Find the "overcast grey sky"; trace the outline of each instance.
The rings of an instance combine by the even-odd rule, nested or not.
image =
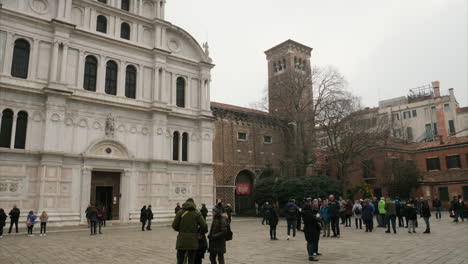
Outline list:
[[[250,102],[260,100],[267,83],[267,69],[264,51],[290,38],[313,48],[311,63],[320,66],[332,65],[338,68],[348,81],[352,92],[361,97],[365,106],[377,106],[379,100],[407,95],[410,88],[428,84],[432,81],[440,80],[442,93],[453,87],[460,106],[468,106],[468,14],[468,0],[286,0],[255,0],[243,1],[221,0],[167,0],[166,19],[188,31],[201,43],[208,40],[210,47],[210,55],[216,65],[212,72],[211,100],[241,106],[248,106]]]

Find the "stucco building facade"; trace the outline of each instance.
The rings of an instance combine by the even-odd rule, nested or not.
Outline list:
[[[212,163],[213,117],[210,108],[210,73],[213,66],[208,54],[208,46],[201,47],[189,33],[165,20],[165,0],[5,0],[0,2],[0,111],[1,115],[0,150],[0,207],[7,209],[16,204],[25,214],[28,210],[49,212],[51,222],[65,225],[85,222],[85,210],[89,203],[107,205],[110,219],[126,222],[138,221],[140,208],[151,203],[157,222],[172,218],[174,205],[191,196],[199,203],[213,204],[214,184]]]

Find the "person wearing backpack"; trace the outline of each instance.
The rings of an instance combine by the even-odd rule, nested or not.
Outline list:
[[[35,221],[37,217],[34,215],[33,211],[30,211],[27,217],[27,219],[26,223],[28,232],[28,237],[30,237],[34,236],[33,233],[33,226],[34,228]]]
[[[176,245],[177,255],[177,264],[183,264],[187,262],[189,264],[194,264],[198,249],[199,249],[199,234],[206,234],[208,231],[207,225],[201,214],[197,209],[193,199],[189,198],[182,206],[182,209],[178,211],[173,221],[172,226],[173,229],[178,232]]]
[[[287,240],[289,240],[291,231],[291,229],[293,234],[293,238],[294,240],[296,235],[297,215],[298,207],[295,203],[293,199],[290,199],[288,203],[287,203],[285,207],[287,224]]]
[[[98,214],[97,210],[95,206],[91,206],[88,213],[89,214],[90,226],[90,235],[96,235],[97,224],[98,220]]]
[[[354,204],[352,209],[355,219],[355,225],[357,230],[358,228],[358,222],[359,224],[359,229],[362,229],[362,206],[360,201],[358,200],[356,200]]]
[[[209,246],[210,260],[212,264],[217,264],[215,263],[223,264],[225,263],[224,259],[224,255],[226,252],[226,238],[228,230],[228,224],[227,215],[222,213],[218,208],[213,208],[212,215],[213,213],[213,221],[211,225],[210,232],[208,236],[209,242]],[[217,258],[218,262],[215,262]]]

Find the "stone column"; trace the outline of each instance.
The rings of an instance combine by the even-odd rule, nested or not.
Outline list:
[[[71,14],[72,4],[72,0],[66,0],[64,13],[64,17],[66,21],[71,21],[72,19]]]
[[[55,82],[57,79],[57,68],[58,60],[59,44],[57,40],[55,40],[53,44],[51,58],[49,72],[49,83],[51,82]]]
[[[13,38],[13,33],[9,32],[7,32],[6,40],[5,45],[3,67],[3,73],[6,75],[11,75],[11,71],[13,52],[14,45]]]
[[[160,18],[160,0],[155,0],[153,4],[154,4],[154,15],[156,18]]]
[[[192,77],[188,77],[187,79],[186,92],[185,108],[190,109],[191,107],[192,88]]]
[[[165,5],[166,1],[164,0],[162,0],[162,5],[160,13],[161,11],[161,16],[160,18],[164,20],[165,18]]]
[[[176,82],[177,84],[176,78],[176,74],[174,73],[172,73],[172,81],[170,89],[171,93],[170,92],[171,96],[170,104],[172,105],[176,105]]]
[[[138,15],[141,15],[139,16],[143,15],[143,0],[138,0],[138,6],[139,4],[138,11]]]
[[[37,39],[33,39],[32,51],[31,56],[31,66],[29,70],[30,71],[28,75],[30,79],[34,80],[36,77],[38,62],[39,46],[39,42],[41,42]]]
[[[46,166],[44,165],[40,165],[39,167],[39,171],[38,175],[39,179],[39,184],[38,201],[38,212],[42,212],[45,208],[44,202],[44,198],[45,180]]]
[[[153,102],[159,100],[159,71],[157,65],[154,65],[153,68],[153,81],[152,96],[152,100]]]
[[[94,9],[90,9],[90,19],[89,17],[90,21],[89,23],[90,27],[90,31],[96,31],[96,10]]]
[[[62,53],[61,67],[60,74],[60,82],[62,83],[66,83],[67,81],[66,74],[68,66],[67,64],[68,58],[68,44],[66,43],[63,44]]]
[[[121,22],[120,17],[116,17],[115,20],[115,30],[114,28],[115,36],[118,39],[122,38],[121,37]]]
[[[201,78],[200,81],[200,108],[202,111],[205,107],[206,101],[206,91],[205,82],[203,78]]]
[[[134,178],[134,173],[132,169],[125,169],[121,176],[121,192],[122,196],[119,201],[120,201],[120,218],[122,222],[129,222],[131,219],[131,213],[134,209],[135,199],[136,195],[134,185],[135,187]]]
[[[117,96],[124,97],[125,97],[125,80],[126,74],[125,63],[122,61],[120,61],[118,77],[117,94]]]
[[[82,169],[81,186],[81,208],[80,212],[81,216],[81,222],[84,223],[87,221],[85,211],[89,204],[90,204],[91,184],[92,172],[91,168],[87,167],[83,167]]]
[[[83,88],[84,76],[84,63],[85,59],[84,52],[83,50],[79,50],[78,66],[77,81],[77,88],[80,89],[85,89]]]
[[[142,64],[138,64],[137,79],[136,95],[136,99],[140,99],[139,100],[143,99],[143,93],[144,89],[143,85],[144,85],[143,79],[144,75],[143,70],[144,72],[144,67]]]
[[[58,1],[57,11],[56,13],[56,17],[60,19],[63,19],[64,17],[65,4],[66,4],[64,0],[60,1]]]
[[[168,103],[167,96],[166,81],[166,72],[164,68],[161,68],[162,71],[161,78],[160,84],[161,82],[160,89],[160,101],[163,102]]]
[[[10,149],[14,149],[16,129],[17,115],[17,113],[14,113],[13,118],[12,131],[10,145]]]
[[[97,78],[97,89],[96,89],[98,93],[105,93],[105,79],[106,69],[106,65],[105,61],[106,57],[102,55],[99,56],[98,64],[98,68],[97,73],[98,71]]]
[[[205,109],[208,110],[210,110],[210,86],[211,80],[207,80],[206,95],[207,99],[206,97],[206,105]]]

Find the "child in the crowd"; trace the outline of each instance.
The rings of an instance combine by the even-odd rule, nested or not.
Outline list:
[[[38,218],[34,215],[33,211],[30,211],[27,217],[27,219],[26,223],[28,232],[28,236],[31,237],[33,236],[33,229],[35,222],[36,218]]]
[[[41,224],[40,229],[40,236],[46,236],[46,228],[48,220],[48,213],[47,215],[46,211],[43,211],[40,217]]]

